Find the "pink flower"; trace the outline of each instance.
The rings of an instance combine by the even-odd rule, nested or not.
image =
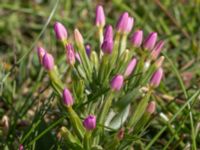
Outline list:
[[[128,12],[124,12],[120,17],[117,23],[117,26],[116,27],[118,32],[121,33],[125,33],[127,29],[127,25],[129,20],[129,16]]]
[[[157,33],[155,32],[153,32],[149,34],[145,40],[143,44],[144,49],[146,49],[150,51],[154,48],[157,38]]]
[[[90,131],[96,128],[96,116],[92,115],[89,115],[88,117],[84,119],[83,124],[86,129]]]
[[[73,66],[75,63],[75,54],[74,49],[72,44],[67,44],[66,49],[66,56],[67,62],[68,64]]]
[[[77,45],[77,46],[81,47],[84,43],[84,41],[82,35],[78,29],[75,29],[74,31],[74,35],[75,41]]]
[[[157,42],[151,53],[151,57],[153,60],[157,59],[157,58],[159,55],[164,45],[164,41],[161,41]]]
[[[67,31],[63,24],[59,23],[61,22],[56,22],[54,25],[54,31],[58,40],[66,40],[67,38]]]
[[[159,68],[153,75],[150,81],[150,85],[153,87],[158,87],[161,81],[163,74],[163,69],[161,68]]]
[[[153,101],[149,102],[149,103],[146,110],[148,113],[153,114],[154,113],[156,109],[156,105],[155,101]]]
[[[104,41],[113,41],[113,29],[111,25],[110,25],[106,26],[106,28],[104,34]]]
[[[103,42],[101,47],[103,52],[106,54],[111,54],[113,49],[113,41],[105,41]]]
[[[70,106],[72,106],[74,102],[71,92],[66,88],[65,88],[63,92],[63,100],[65,105],[69,107]]]
[[[131,42],[134,47],[138,47],[137,48],[141,46],[143,38],[143,31],[141,30],[136,31],[134,34],[133,34],[131,38]]]
[[[119,75],[114,76],[111,81],[110,86],[111,84],[111,89],[114,91],[120,91],[121,87],[122,89],[124,78],[123,80],[123,76],[119,74]]]
[[[126,77],[130,76],[133,71],[134,70],[137,63],[137,62],[136,58],[133,58],[129,63],[124,74],[125,78]]]
[[[129,17],[128,19],[127,28],[126,26],[126,31],[127,33],[131,32],[134,22],[134,21],[133,17]]]
[[[44,57],[43,55],[43,59],[42,63],[45,69],[50,71],[51,70],[54,68],[54,59],[52,55],[48,53],[45,53]]]
[[[38,46],[37,51],[38,58],[41,64],[42,64],[43,56],[45,55],[46,51],[44,48],[40,47],[39,48]]]
[[[96,21],[95,19],[96,26],[97,26],[100,27],[98,26],[104,27],[105,23],[105,17],[103,7],[100,5],[99,4],[96,8]]]

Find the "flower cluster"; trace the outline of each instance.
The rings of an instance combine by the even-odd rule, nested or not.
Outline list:
[[[163,74],[162,64],[164,60],[163,56],[158,57],[164,45],[164,41],[158,41],[158,36],[156,32],[151,33],[145,37],[142,30],[137,30],[129,37],[135,22],[128,12],[124,12],[117,21],[115,29],[110,25],[106,25],[106,16],[105,18],[103,7],[99,5],[96,8],[96,17],[95,21],[98,37],[93,37],[99,40],[99,46],[93,46],[93,43],[84,43],[84,38],[78,29],[74,29],[74,43],[68,39],[68,32],[64,25],[59,22],[54,23],[55,36],[62,45],[65,50],[67,70],[63,77],[59,73],[59,67],[55,64],[53,56],[40,46],[37,50],[39,61],[48,73],[53,89],[61,99],[60,103],[65,107],[59,108],[63,111],[67,111],[69,124],[63,124],[60,130],[61,135],[65,143],[73,149],[88,149],[100,147],[107,149],[114,149],[122,145],[126,145],[129,141],[122,141],[129,135],[140,136],[149,119],[156,109],[156,102],[152,100],[151,96],[155,90],[160,84]],[[141,90],[145,88],[147,90]]]

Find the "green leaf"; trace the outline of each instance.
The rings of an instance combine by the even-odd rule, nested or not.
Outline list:
[[[127,120],[130,109],[130,105],[127,105],[123,110],[115,115],[109,124],[109,127],[113,129],[118,129],[123,125],[126,120]]]

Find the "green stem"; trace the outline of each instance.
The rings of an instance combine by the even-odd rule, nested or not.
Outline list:
[[[75,111],[74,111],[72,107],[67,107],[67,110],[69,114],[69,118],[72,125],[76,133],[79,138],[79,139],[83,139],[83,136],[85,132],[85,130],[79,117]]]
[[[137,109],[136,110],[130,119],[130,122],[129,120],[128,124],[129,129],[130,127],[134,127],[139,120],[140,120],[145,111],[148,104],[148,102],[150,98],[150,96],[152,92],[151,88],[146,95],[144,97],[139,103],[137,106]]]
[[[55,91],[56,91],[60,96],[64,87],[64,85],[59,76],[55,68],[54,69],[48,72],[52,85]]]
[[[99,124],[102,124],[103,125],[105,121],[107,115],[112,104],[112,100],[113,100],[114,93],[111,93],[106,97],[105,102],[103,106],[103,108],[100,115],[99,120]]]
[[[102,58],[102,61],[99,68],[99,73],[98,78],[100,83],[102,84],[104,80],[105,81],[107,79],[105,78],[107,75],[109,73],[107,68],[110,66],[108,65],[110,57],[108,55],[104,55]]]
[[[147,112],[146,111],[138,123],[135,125],[133,133],[136,134],[138,134],[145,125],[146,125],[150,118],[151,114],[150,114]]]
[[[84,144],[83,142],[84,148],[84,150],[91,150],[91,132],[90,131],[86,131],[84,138]]]
[[[89,81],[91,80],[90,76],[91,78],[92,68],[93,67],[91,67],[89,59],[85,51],[84,45],[82,45],[82,46],[78,48],[80,49],[79,53],[81,57],[83,67],[85,71],[87,77]]]
[[[75,144],[78,148],[82,149],[82,147],[81,143],[79,139],[76,138],[78,137],[76,137],[65,127],[61,127],[60,131],[61,135],[64,140],[64,142],[67,146],[71,145],[69,146],[75,146]]]

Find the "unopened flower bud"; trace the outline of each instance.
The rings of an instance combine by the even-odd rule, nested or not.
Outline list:
[[[92,115],[89,115],[88,117],[84,119],[83,124],[85,128],[89,131],[90,131],[96,128],[96,116]]]
[[[106,54],[111,54],[113,49],[113,45],[114,45],[113,41],[105,41],[103,42],[101,47],[103,52]]]
[[[145,40],[143,44],[144,49],[151,51],[154,47],[157,39],[157,33],[155,32],[153,32],[149,34]]]
[[[19,150],[24,150],[24,147],[21,143],[19,146]]]
[[[134,21],[133,17],[129,17],[128,20],[128,21],[126,29],[126,33],[127,33],[131,32],[134,22]]]
[[[164,61],[165,57],[163,56],[159,57],[155,62],[156,68],[160,68],[162,65]]]
[[[68,107],[72,106],[74,102],[71,92],[66,88],[65,88],[63,92],[63,100],[64,104]]]
[[[163,74],[163,69],[161,68],[159,68],[153,75],[150,81],[150,85],[155,88],[156,87],[158,87],[161,81]]]
[[[105,17],[103,7],[100,5],[99,4],[96,8],[96,17],[95,22],[97,27],[104,27],[105,23]]]
[[[59,23],[61,22],[56,22],[54,25],[54,31],[56,35],[57,39],[63,41],[61,40],[66,40],[67,38],[67,31],[63,24]]]
[[[113,41],[113,29],[111,25],[108,25],[105,30],[104,35],[104,41]]]
[[[44,57],[43,55],[43,59],[42,63],[45,69],[50,71],[51,70],[54,68],[54,59],[52,55],[48,53],[45,53]]]
[[[113,77],[111,81],[111,89],[114,91],[120,91],[121,87],[122,89],[123,83],[124,80],[122,75],[117,75]]]
[[[126,77],[130,76],[133,71],[134,70],[137,63],[137,59],[135,58],[133,58],[129,63],[125,71],[124,76]]]
[[[128,19],[129,21],[129,16],[128,12],[124,12],[120,17],[117,23],[116,29],[117,27],[117,32],[121,33],[125,33],[127,29]]]
[[[84,43],[83,37],[82,36],[78,29],[75,29],[74,31],[74,35],[75,41],[78,47],[82,47]]]
[[[72,44],[67,44],[66,47],[66,56],[67,62],[68,64],[73,66],[75,63],[75,54],[74,49]]]
[[[118,133],[117,136],[118,140],[122,140],[124,138],[125,130],[124,128],[121,128]]]
[[[79,53],[77,51],[75,54],[76,61],[77,59],[79,63],[81,63],[81,59]]]
[[[91,45],[90,44],[86,44],[85,47],[86,53],[88,57],[90,57],[91,51]]]
[[[155,101],[153,101],[149,102],[149,103],[146,110],[148,113],[153,114],[154,113],[156,109],[156,105]]]
[[[141,30],[136,31],[132,36],[131,39],[131,43],[134,47],[138,47],[137,48],[141,46],[143,38],[143,31]]]
[[[157,59],[157,58],[159,55],[164,45],[164,41],[161,41],[157,42],[151,53],[151,57],[153,60]]]
[[[43,56],[45,55],[46,51],[44,48],[40,47],[39,48],[38,46],[37,51],[38,58],[41,64],[42,64]]]

